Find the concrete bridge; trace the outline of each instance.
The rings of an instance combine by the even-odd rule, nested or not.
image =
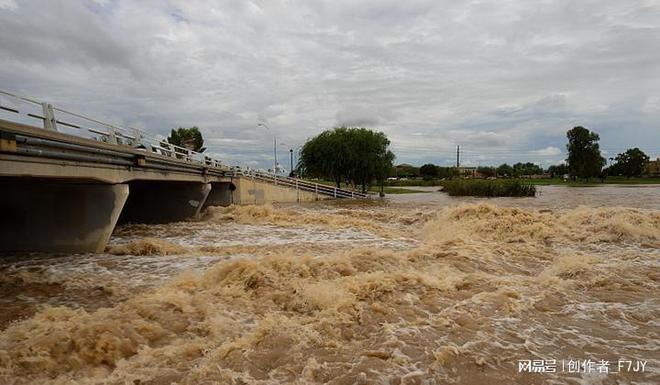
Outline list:
[[[0,251],[101,252],[105,247],[117,223],[165,223],[195,217],[207,206],[226,206],[232,204],[259,204],[267,202],[298,202],[337,198],[365,198],[365,194],[256,171],[227,166],[215,159],[151,136],[143,131],[119,127],[0,90],[0,112],[4,112],[0,121]],[[26,118],[41,121],[43,128],[22,122]]]

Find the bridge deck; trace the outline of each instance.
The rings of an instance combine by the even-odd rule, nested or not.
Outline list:
[[[142,149],[124,145],[114,145],[95,140],[82,138],[3,120],[0,120],[0,133],[4,145],[0,146],[0,176],[23,177],[33,177],[95,181],[109,183],[122,183],[134,180],[188,181],[210,182],[228,180],[229,167],[206,166],[181,159],[176,159]]]

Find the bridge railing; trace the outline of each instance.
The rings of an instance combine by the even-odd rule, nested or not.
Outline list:
[[[349,189],[340,188],[306,181],[296,178],[287,177],[255,170],[245,169],[236,169],[235,167],[234,172],[235,175],[253,178],[275,184],[298,189],[322,195],[335,197],[336,198],[368,198],[368,194]]]
[[[232,172],[236,175],[249,177],[272,183],[307,191],[313,192],[317,194],[339,198],[365,198],[369,195],[354,190],[338,188],[247,168],[225,166],[221,161],[201,153],[170,143],[163,137],[155,137],[142,130],[109,123],[74,112],[63,109],[35,99],[0,90],[0,113],[0,117],[10,117],[12,121],[33,125],[35,120],[40,121],[44,129],[88,138],[119,146],[129,146],[149,151],[178,161],[194,163],[207,167],[219,168],[226,172]]]
[[[109,144],[124,145],[147,150],[157,154],[181,161],[195,163],[209,167],[225,168],[221,161],[202,153],[196,152],[187,148],[169,143],[165,138],[153,136],[145,131],[136,128],[126,127],[106,122],[74,112],[63,109],[35,99],[0,90],[0,112],[6,113],[1,115],[22,123],[33,124],[35,120],[40,121],[45,130],[56,131],[101,141]]]

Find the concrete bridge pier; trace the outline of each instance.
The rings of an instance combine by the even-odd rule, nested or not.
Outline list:
[[[128,183],[130,194],[119,219],[119,223],[145,223],[149,224],[175,222],[198,216],[211,190],[211,183],[187,182],[139,181],[132,181]]]
[[[102,252],[109,239],[129,194],[129,186],[124,184],[106,184],[76,183],[53,180],[27,179],[0,179],[0,251],[92,252]]]
[[[230,206],[233,202],[233,194],[236,189],[236,185],[232,182],[211,182],[211,190],[207,198],[203,208],[210,206]]]

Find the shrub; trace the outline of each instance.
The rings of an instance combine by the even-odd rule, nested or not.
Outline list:
[[[535,196],[537,188],[533,185],[519,180],[476,180],[452,180],[442,182],[443,191],[452,196],[468,196],[491,197],[526,197]]]

